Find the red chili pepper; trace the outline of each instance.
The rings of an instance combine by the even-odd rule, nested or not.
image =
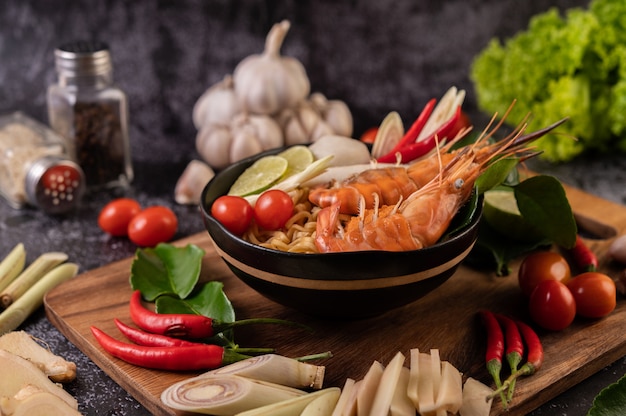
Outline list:
[[[528,325],[520,321],[516,321],[518,327],[528,351],[527,356],[527,361],[520,369],[518,373],[522,373],[522,375],[532,375],[542,366],[544,358],[544,351],[540,339],[535,331]]]
[[[511,374],[517,373],[519,365],[524,355],[524,347],[521,335],[519,329],[514,320],[501,314],[495,314],[496,318],[501,326],[504,330],[506,353],[505,351],[507,361],[511,370]],[[514,391],[515,385],[515,380],[512,380],[508,388],[507,398],[507,402],[511,402]]]
[[[265,323],[294,325],[306,328],[305,326],[291,322],[277,319],[267,318],[259,318],[249,319],[232,322],[221,322],[202,315],[188,314],[162,314],[156,313],[145,308],[142,304],[142,296],[140,290],[135,290],[132,295],[130,301],[130,315],[132,320],[138,327],[147,332],[168,336],[188,338],[208,338],[214,335],[239,326],[253,324]]]
[[[420,114],[417,118],[413,123],[409,129],[403,136],[399,142],[395,145],[391,152],[394,153],[398,151],[406,146],[410,144],[415,143],[419,135],[423,129],[431,115],[435,107],[437,100],[433,98],[429,101],[427,103]]]
[[[598,264],[598,260],[596,256],[586,244],[579,234],[577,235],[575,245],[570,251],[573,259],[578,268],[585,272],[592,272],[597,270]]]
[[[147,368],[163,370],[182,371],[205,370],[213,369],[245,359],[250,357],[217,345],[199,343],[193,346],[175,347],[155,347],[143,346],[121,342],[92,325],[91,330],[95,338],[106,352],[128,363]]]
[[[119,320],[115,318],[114,321],[119,330],[127,339],[136,344],[144,346],[172,347],[193,346],[198,345],[198,343],[192,342],[177,338],[170,337],[162,335],[150,333],[131,327],[123,323]]]
[[[492,312],[485,310],[479,312],[483,324],[487,332],[486,368],[493,379],[501,397],[503,403],[506,408],[506,399],[502,390],[501,391],[502,385],[500,374],[502,366],[502,360],[504,352],[504,336],[501,328],[495,316]]]
[[[454,127],[461,115],[461,107],[458,106],[453,116],[438,128],[437,131],[418,142],[411,143],[390,152],[378,158],[377,161],[381,163],[393,163],[397,161],[397,154],[400,153],[400,163],[407,163],[420,157],[423,156],[438,146],[439,141],[447,137]]]

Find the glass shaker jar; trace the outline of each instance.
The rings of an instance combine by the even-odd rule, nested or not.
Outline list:
[[[65,140],[40,123],[19,112],[0,117],[0,193],[11,207],[18,209],[30,204],[50,214],[62,214],[73,210],[80,203],[85,187],[85,179],[81,168],[69,157]]]
[[[58,82],[49,86],[47,96],[49,124],[57,132],[68,139],[73,146],[70,150],[85,174],[88,189],[127,186],[132,180],[133,174],[128,133],[128,108],[126,94],[113,83],[113,69],[108,45],[101,42],[83,42],[79,41],[62,45],[55,50],[55,64],[58,77]]]

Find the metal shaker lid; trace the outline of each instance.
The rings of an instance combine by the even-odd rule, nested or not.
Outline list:
[[[76,208],[80,202],[85,191],[85,176],[79,165],[72,161],[60,156],[46,156],[34,162],[28,171],[25,180],[25,190],[29,202],[49,214],[61,214],[66,213]]]

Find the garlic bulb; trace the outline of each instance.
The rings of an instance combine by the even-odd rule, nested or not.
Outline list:
[[[222,169],[235,162],[269,149],[283,146],[284,142],[282,130],[276,121],[268,116],[247,114],[243,113],[234,117],[232,121],[226,126],[214,124],[205,125],[198,133],[196,137],[196,149],[205,162],[215,169]]]
[[[276,118],[283,130],[286,145],[303,144],[307,144],[315,141],[319,138],[325,135],[333,134],[333,130],[321,117],[314,107],[307,101],[303,101],[295,107],[283,110]]]
[[[233,79],[231,75],[226,75],[223,80],[215,84],[206,90],[195,103],[193,110],[193,122],[195,127],[199,130],[205,125],[210,123],[223,125],[228,124],[235,115],[241,112],[241,107],[234,90]]]
[[[353,120],[351,112],[346,103],[340,100],[328,100],[324,94],[317,92],[310,95],[309,100],[312,105],[320,115],[322,119],[328,124],[335,134],[343,136],[351,137],[353,133]]]
[[[246,111],[259,114],[274,114],[286,108],[294,107],[300,101],[307,97],[310,91],[310,83],[304,67],[296,58],[280,56],[280,49],[284,39],[290,27],[290,22],[285,20],[274,25],[267,35],[264,52],[259,55],[251,55],[247,57],[238,64],[233,73],[235,93]]]

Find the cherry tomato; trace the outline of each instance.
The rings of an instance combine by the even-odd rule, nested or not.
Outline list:
[[[373,144],[375,140],[378,131],[378,127],[372,127],[367,130],[360,136],[359,140],[364,143],[371,144]]]
[[[590,318],[601,318],[611,313],[616,308],[616,287],[614,282],[610,277],[605,274],[597,272],[585,272],[573,278],[567,285],[575,299],[577,312],[579,316]]]
[[[176,232],[178,225],[178,221],[175,213],[170,209],[164,206],[152,206],[143,210],[132,219],[128,226],[128,237],[134,243],[140,246],[155,246],[160,243],[168,241],[173,237]]]
[[[224,195],[215,200],[211,208],[211,214],[228,230],[234,234],[241,235],[247,230],[253,217],[253,208],[246,199],[238,196]]]
[[[573,295],[566,285],[556,280],[545,280],[539,282],[531,294],[529,301],[529,311],[532,319],[540,326],[548,330],[559,331],[568,327],[574,320],[576,313],[576,304]]]
[[[294,206],[292,198],[285,192],[281,190],[270,190],[261,194],[255,203],[254,212],[254,216],[255,220],[260,227],[269,230],[277,230],[283,227],[287,221],[293,214]]]
[[[141,210],[141,207],[139,203],[133,199],[127,198],[118,198],[107,203],[100,212],[98,218],[98,226],[105,232],[114,236],[126,236],[128,232],[128,226],[132,218],[138,214]]]
[[[566,259],[558,253],[549,251],[541,251],[532,253],[525,257],[520,266],[518,274],[519,287],[526,296],[530,295],[539,282],[546,280],[556,280],[565,284],[571,279],[571,270]]]

